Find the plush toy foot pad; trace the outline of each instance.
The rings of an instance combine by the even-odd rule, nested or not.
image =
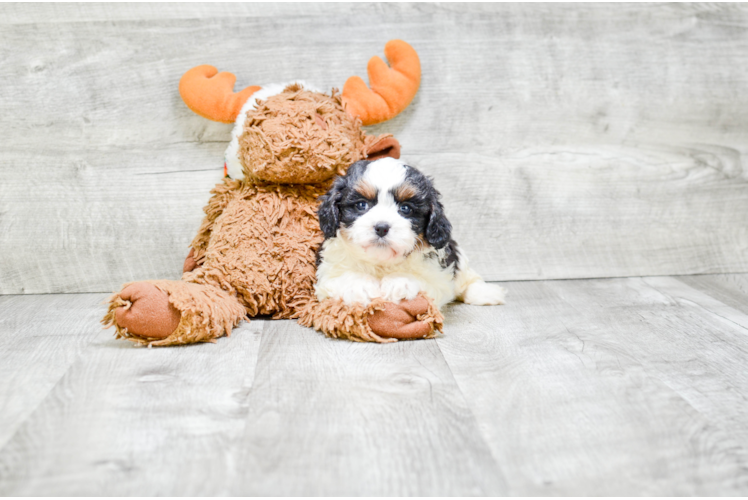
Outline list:
[[[386,338],[409,339],[414,339],[432,336],[433,327],[431,323],[417,320],[418,316],[428,313],[430,303],[424,297],[420,296],[415,299],[397,304],[390,302],[384,303],[384,309],[375,311],[368,319],[370,328],[379,335]]]
[[[115,312],[116,323],[130,333],[141,337],[148,338],[162,339],[167,337],[175,331],[180,323],[181,313],[170,303],[168,294],[151,283],[145,282],[140,282],[126,286],[119,294],[120,298],[131,305],[117,308]]]

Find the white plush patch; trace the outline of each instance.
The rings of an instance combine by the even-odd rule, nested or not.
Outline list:
[[[239,147],[238,140],[242,133],[248,112],[255,109],[259,100],[265,100],[270,97],[281,93],[289,85],[296,83],[302,85],[305,90],[316,92],[321,92],[316,88],[311,86],[300,80],[296,80],[290,82],[265,85],[251,96],[243,106],[235,121],[234,127],[231,134],[231,140],[225,152],[224,158],[228,174],[230,178],[240,180],[244,178],[244,174],[241,162],[238,155]]]
[[[507,290],[497,285],[488,283],[481,280],[469,285],[463,295],[463,300],[466,304],[479,305],[499,305],[504,304]]]

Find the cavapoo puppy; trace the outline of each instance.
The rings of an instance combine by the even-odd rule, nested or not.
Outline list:
[[[332,187],[322,199],[318,212],[321,229],[325,239],[318,252],[316,294],[320,301],[329,297],[339,298],[348,304],[356,303],[367,304],[378,296],[392,302],[414,299],[421,290],[433,299],[438,308],[456,299],[469,304],[480,305],[503,304],[506,290],[496,285],[485,283],[477,273],[469,268],[467,259],[451,237],[451,225],[445,216],[438,191],[433,187],[431,180],[416,169],[392,158],[385,158],[374,161],[360,160],[349,168],[345,176],[336,178]]]

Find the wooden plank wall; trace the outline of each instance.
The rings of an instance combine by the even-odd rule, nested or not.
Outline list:
[[[323,88],[340,87],[351,74],[365,75],[366,61],[392,38],[406,39],[420,52],[423,70],[422,89],[409,109],[393,121],[373,128],[372,133],[392,132],[402,141],[404,158],[436,177],[459,240],[486,279],[507,280],[748,272],[748,176],[742,167],[748,147],[748,8],[743,5],[647,4],[466,4],[172,5],[2,4],[0,12],[0,294],[111,291],[130,279],[178,278],[187,246],[199,225],[210,188],[218,179],[230,126],[209,122],[191,113],[178,98],[177,83],[184,70],[204,62],[238,74],[239,84],[260,84],[300,77]]]

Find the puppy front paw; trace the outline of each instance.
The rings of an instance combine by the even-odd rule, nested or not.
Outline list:
[[[415,298],[421,289],[420,283],[412,277],[399,275],[391,275],[383,278],[380,285],[383,298],[394,303],[398,303],[402,300],[411,300]]]
[[[340,287],[341,291],[341,297],[348,306],[355,303],[366,305],[370,303],[372,299],[382,296],[379,282],[375,277],[364,275],[359,275],[354,277],[350,277],[347,283]]]
[[[321,301],[329,297],[342,299],[345,304],[349,305],[356,304],[368,305],[372,299],[382,296],[379,280],[372,276],[360,273],[350,272],[346,272],[341,276],[334,278],[326,279],[324,276],[320,278],[315,286],[316,297]]]

